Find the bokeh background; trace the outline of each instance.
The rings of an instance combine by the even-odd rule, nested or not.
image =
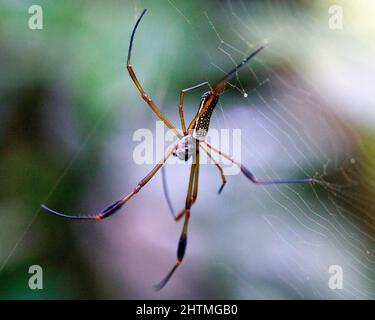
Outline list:
[[[374,233],[375,99],[373,94],[375,67],[375,5],[373,1],[137,1],[21,1],[1,0],[0,8],[0,299],[193,299],[371,299],[375,297]],[[178,124],[178,95],[180,90],[206,80],[212,84],[260,44],[267,44],[266,49],[226,87],[212,121],[213,128],[242,129],[242,161],[259,177],[268,178],[317,176],[323,182],[315,186],[254,186],[242,176],[230,176],[222,195],[216,195],[221,180],[214,166],[202,166],[198,199],[193,208],[186,259],[165,289],[155,294],[152,288],[173,265],[181,226],[172,220],[164,197],[161,176],[157,176],[115,216],[100,222],[66,221],[40,210],[41,202],[64,212],[93,213],[130,191],[153,166],[134,164],[133,151],[138,142],[133,141],[133,133],[140,128],[155,130],[155,117],[140,97],[125,68],[127,49],[133,24],[143,8],[148,8],[135,39],[132,64],[145,89],[173,124]],[[175,208],[183,207],[188,177],[187,166],[180,165],[167,168],[168,184]],[[36,264],[44,268],[44,290],[30,290],[28,268]],[[28,26],[29,6],[40,4],[43,10],[43,30],[31,30]],[[340,265],[343,270],[343,290],[333,290],[328,287],[330,265]],[[329,7],[335,4],[343,10],[343,29],[334,31],[329,25]],[[196,111],[202,91],[186,95],[186,117],[191,118]]]

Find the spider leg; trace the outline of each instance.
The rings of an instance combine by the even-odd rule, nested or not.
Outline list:
[[[155,104],[147,95],[143,89],[136,76],[130,62],[131,58],[131,54],[133,43],[135,33],[140,22],[142,18],[146,11],[146,9],[144,9],[138,19],[134,27],[132,32],[131,37],[128,53],[127,64],[127,69],[129,73],[129,74],[140,93],[142,97],[145,101],[159,118],[163,121],[166,126],[170,129],[180,138],[182,137],[180,133],[178,131],[163,115]]]
[[[188,131],[190,131],[193,127],[197,120],[205,113],[212,102],[222,89],[223,89],[224,85],[236,75],[237,75],[240,70],[253,58],[263,49],[264,49],[264,46],[261,46],[244,59],[241,63],[237,65],[218,82],[213,86],[213,91],[211,92],[211,96],[207,99],[201,109],[191,121],[188,127]]]
[[[187,133],[184,117],[183,110],[183,101],[185,92],[188,92],[201,87],[208,84],[207,80],[206,82],[201,83],[192,87],[187,88],[180,91],[179,110],[180,119],[182,128],[184,135],[188,134]]]
[[[184,211],[183,211],[176,216],[169,193],[168,187],[167,184],[166,171],[165,167],[162,167],[161,170],[162,178],[163,190],[170,212],[173,217],[175,221],[179,221],[183,216],[184,215]],[[199,165],[199,149],[196,156],[197,158],[196,162],[197,164],[196,168],[195,177],[193,188],[192,201],[193,204],[196,200],[197,196],[198,187]],[[196,148],[200,148],[198,142]]]
[[[186,201],[185,209],[184,209],[176,216],[175,217],[175,221],[178,222],[181,218],[185,216],[186,209],[189,205],[189,210],[191,207],[195,202],[197,198],[198,190],[199,169],[199,143],[197,140],[196,145],[196,150],[194,162],[195,165],[194,174],[192,185],[191,199],[191,203],[188,205]]]
[[[162,181],[163,187],[163,191],[168,207],[173,219],[176,219],[175,211],[174,211],[171,199],[169,193],[167,182],[166,171],[165,167],[163,166],[161,169]]]
[[[198,190],[199,171],[200,167],[199,160],[199,143],[197,140],[196,145],[196,150],[195,165],[196,163],[195,169],[195,173],[193,187],[191,202],[191,204],[194,204],[197,198]]]
[[[191,166],[190,176],[187,195],[186,200],[185,209],[175,218],[177,222],[181,217],[185,217],[184,223],[178,245],[177,252],[177,259],[175,264],[172,268],[167,274],[159,283],[154,286],[154,289],[157,291],[161,290],[167,283],[182,262],[185,254],[187,242],[187,233],[188,225],[190,217],[190,210],[192,203],[192,195],[193,183],[196,170],[196,165],[194,162]]]
[[[254,51],[242,61],[242,62],[235,66],[235,68],[233,69],[222,78],[219,82],[214,85],[214,91],[215,93],[219,93],[226,83],[234,77],[244,66],[262,50],[264,49],[264,46],[260,46],[259,48]]]
[[[226,179],[222,168],[220,165],[211,155],[201,144],[200,146],[211,160],[213,161],[215,165],[218,169],[221,175],[222,183],[221,187],[219,188],[218,193],[219,194],[221,193],[226,183]]]
[[[236,161],[230,156],[225,154],[219,150],[215,148],[208,143],[204,141],[202,143],[212,150],[214,151],[228,160],[239,167],[242,173],[250,180],[255,184],[264,185],[280,184],[301,183],[314,184],[318,182],[319,181],[314,178],[298,179],[259,179],[254,176],[246,167]]]
[[[125,203],[142,189],[151,179],[164,164],[171,155],[174,149],[177,144],[177,142],[172,145],[170,149],[158,163],[138,184],[133,191],[121,199],[116,201],[104,209],[98,214],[92,215],[72,215],[60,213],[49,208],[42,203],[41,207],[51,213],[61,217],[72,219],[84,219],[101,220],[110,216],[122,207]]]

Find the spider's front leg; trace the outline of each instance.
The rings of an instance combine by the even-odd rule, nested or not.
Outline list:
[[[140,93],[142,98],[149,106],[153,111],[164,123],[170,130],[172,130],[177,137],[182,138],[181,134],[178,131],[164,116],[159,109],[152,100],[145,92],[136,76],[131,63],[131,56],[134,38],[137,29],[140,22],[146,11],[146,9],[144,9],[136,22],[132,32],[128,52],[127,64],[126,66],[129,74],[132,80]]]

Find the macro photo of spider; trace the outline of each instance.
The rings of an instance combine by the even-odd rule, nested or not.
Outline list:
[[[206,141],[207,135],[209,129],[211,116],[219,100],[219,95],[227,82],[237,75],[240,70],[265,47],[261,46],[250,54],[232,70],[226,74],[223,78],[211,87],[207,82],[203,82],[180,91],[178,112],[181,124],[181,132],[167,120],[152,100],[148,97],[136,76],[131,63],[131,56],[135,34],[141,20],[146,12],[145,8],[137,20],[132,31],[130,41],[127,60],[127,69],[131,78],[144,100],[160,120],[177,136],[178,140],[170,146],[164,156],[156,165],[137,185],[131,192],[108,206],[97,214],[87,215],[73,215],[61,213],[51,209],[43,204],[42,208],[53,214],[61,217],[70,219],[93,220],[101,220],[109,217],[118,211],[122,206],[142,189],[155,175],[172,155],[186,162],[191,158],[190,170],[190,174],[187,191],[185,206],[183,210],[174,216],[175,221],[177,222],[183,219],[183,225],[177,248],[177,260],[171,269],[166,275],[155,287],[156,291],[162,289],[167,283],[176,270],[181,264],[185,255],[187,244],[187,236],[191,207],[196,201],[198,193],[198,187],[200,164],[200,152],[204,152],[213,162],[221,175],[222,183],[218,192],[220,194],[226,183],[226,179],[223,169],[219,163],[212,157],[211,151],[231,162],[233,165],[238,166],[243,175],[253,183],[257,185],[288,184],[294,183],[309,184],[313,184],[318,182],[315,178],[295,179],[277,179],[273,180],[263,179],[259,179],[253,175],[251,171],[234,159],[213,146]],[[203,94],[196,114],[187,126],[186,126],[183,109],[184,95],[188,92],[200,89],[205,86],[209,86],[211,90],[208,91]]]

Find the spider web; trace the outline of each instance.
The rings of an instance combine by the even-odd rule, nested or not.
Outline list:
[[[234,35],[229,42],[219,33],[217,23],[206,13],[208,24],[217,38],[217,51],[233,63],[244,56],[260,43],[267,42],[266,50],[231,85],[234,95],[243,94],[234,110],[226,111],[227,102],[223,98],[217,117],[218,127],[229,125],[242,128],[242,162],[252,169],[257,176],[270,179],[294,176],[303,177],[316,177],[321,183],[317,186],[267,186],[254,190],[244,184],[233,198],[242,205],[237,214],[252,214],[249,223],[258,225],[250,228],[257,235],[249,235],[245,226],[242,240],[243,248],[234,250],[242,255],[241,263],[232,264],[220,259],[221,264],[236,275],[233,279],[238,286],[239,297],[253,289],[259,297],[269,297],[269,292],[260,284],[255,285],[253,272],[290,290],[289,295],[300,298],[374,298],[374,220],[373,185],[368,175],[371,170],[361,134],[357,127],[334,102],[320,93],[319,79],[310,80],[312,74],[305,63],[313,66],[320,58],[313,54],[314,44],[327,45],[324,41],[325,33],[332,33],[324,21],[318,21],[313,17],[298,13],[296,6],[264,7],[242,3],[235,6],[230,1],[220,9],[228,10],[228,27]],[[342,290],[331,290],[328,285],[330,275],[328,271],[331,265],[342,266],[344,283]],[[270,237],[260,251],[254,252],[255,246],[248,243],[260,239],[256,227],[266,233],[260,238]],[[245,77],[253,78],[253,84],[249,86],[243,83]],[[273,17],[265,22],[258,19],[256,15]],[[216,63],[212,62],[212,66],[219,69]],[[259,265],[267,261],[269,266]]]
[[[323,65],[324,51],[336,52],[329,41],[340,36],[329,29],[327,22],[329,16],[317,17],[312,15],[313,10],[327,12],[328,8],[309,8],[310,12],[303,11],[296,5],[267,2],[263,4],[228,1],[220,5],[215,14],[203,11],[200,17],[211,32],[213,48],[206,49],[211,68],[208,73],[224,74],[260,45],[266,44],[266,49],[227,85],[214,116],[213,126],[217,128],[242,128],[242,162],[260,178],[275,179],[316,177],[320,182],[316,185],[249,186],[248,182],[238,177],[229,179],[227,190],[230,195],[223,195],[227,203],[204,205],[205,218],[194,216],[200,227],[199,233],[206,232],[208,236],[203,239],[212,256],[210,261],[216,276],[226,277],[234,296],[238,298],[273,298],[277,297],[310,298],[374,298],[374,219],[373,184],[370,177],[373,170],[361,126],[366,126],[344,108],[361,108],[356,102],[340,106],[336,96],[328,91],[325,85],[328,81],[336,81],[334,73],[324,72],[320,75],[313,69]],[[343,272],[343,289],[333,289],[329,285],[332,266],[339,266]],[[192,21],[175,2],[170,2],[185,19],[186,23],[194,29]],[[209,189],[211,185],[202,181],[201,191]],[[210,174],[211,179],[218,183],[219,179]],[[228,19],[215,20],[214,15]]]
[[[290,2],[220,2],[218,6],[203,5],[199,13],[192,11],[188,3],[169,0],[169,13],[176,16],[171,23],[183,30],[183,34],[169,32],[154,49],[155,56],[165,56],[164,60],[154,62],[154,73],[149,65],[144,67],[138,61],[136,73],[143,76],[147,70],[150,81],[145,84],[159,106],[176,104],[176,96],[181,88],[173,88],[173,76],[166,76],[165,81],[155,81],[161,72],[170,75],[182,64],[199,66],[201,70],[185,73],[186,87],[207,80],[212,84],[256,48],[266,43],[266,48],[227,84],[212,119],[212,128],[242,129],[242,149],[241,162],[260,179],[304,178],[313,177],[320,181],[314,186],[302,185],[254,186],[241,175],[228,177],[228,182],[221,196],[217,196],[216,191],[220,184],[220,177],[214,166],[201,169],[198,199],[192,210],[192,217],[189,229],[189,246],[186,260],[167,290],[154,295],[148,287],[169,268],[175,253],[180,227],[169,220],[169,214],[149,216],[155,205],[162,211],[168,211],[167,205],[161,209],[162,184],[153,190],[142,190],[142,197],[148,200],[138,204],[129,203],[126,223],[117,232],[111,228],[108,244],[115,255],[104,254],[104,261],[116,259],[126,251],[127,257],[117,263],[127,270],[124,285],[132,284],[133,292],[141,297],[189,298],[308,298],[313,299],[374,298],[374,236],[373,167],[368,149],[371,144],[366,135],[367,117],[359,119],[350,110],[361,108],[356,101],[344,104],[332,91],[332,83],[340,88],[336,91],[348,90],[337,79],[336,68],[326,69],[329,60],[335,66],[333,56],[343,49],[339,34],[328,29],[327,5],[311,7]],[[181,166],[170,166],[167,173],[174,207],[184,203],[186,179]],[[330,288],[331,268],[338,266],[343,271],[343,289]],[[198,105],[199,99],[186,95],[185,100],[185,118],[190,120],[196,111],[191,106]],[[142,253],[143,277],[138,279],[140,253],[132,253],[132,247],[155,247],[155,252]],[[179,122],[176,108],[163,108],[163,113],[175,124]],[[180,56],[179,45],[187,42],[193,44],[188,53]],[[110,148],[120,151],[124,138],[120,135]],[[123,166],[123,154],[115,153],[116,163]],[[143,34],[147,34],[147,19],[142,26]],[[137,48],[143,48],[140,35],[137,39]],[[135,20],[142,6],[136,4]],[[125,232],[126,238],[122,244],[118,242]],[[124,186],[117,185],[112,191],[116,192]],[[142,173],[138,173],[131,178],[136,181]],[[130,217],[130,211],[136,211],[137,217]],[[177,50],[169,50],[172,43]],[[167,91],[173,92],[173,97],[168,96]],[[357,93],[351,89],[354,98]],[[132,246],[127,245],[131,238]]]
[[[343,68],[338,62],[353,62],[345,55],[358,54],[373,68],[367,55],[369,47],[339,56],[349,48],[342,33],[351,39],[350,45],[366,31],[353,27],[349,18],[343,31],[334,32],[328,28],[328,5],[269,1],[250,2],[230,1],[203,5],[198,14],[189,7],[189,2],[168,0],[169,12],[177,17],[172,22],[180,25],[188,34],[182,41],[194,44],[190,54],[184,54],[186,64],[201,66],[200,74],[182,75],[200,81],[219,79],[258,46],[266,44],[266,49],[231,81],[226,86],[212,119],[212,128],[240,128],[242,133],[242,151],[241,162],[259,178],[267,179],[316,177],[320,182],[315,185],[254,186],[242,176],[230,176],[222,195],[218,197],[216,191],[220,184],[220,176],[214,167],[202,168],[198,200],[192,211],[187,258],[169,289],[156,296],[150,291],[150,282],[158,279],[173,260],[180,228],[168,220],[168,214],[149,216],[155,205],[160,205],[162,188],[142,190],[145,201],[128,205],[123,224],[102,224],[90,230],[77,226],[77,238],[81,238],[82,251],[102,268],[116,275],[126,270],[128,274],[122,287],[131,288],[137,297],[200,298],[375,298],[374,270],[374,165],[371,158],[373,145],[368,127],[374,124],[367,106],[365,85],[355,81],[348,86],[339,79]],[[106,195],[124,190],[123,181],[130,181],[129,186],[139,179],[140,172],[120,177],[118,173],[129,163],[123,154],[124,134],[117,130],[114,143],[108,143],[105,163],[114,176]],[[177,40],[170,29],[168,34],[160,40],[159,48],[167,57],[163,64],[143,59],[143,66],[138,57],[136,71],[140,76],[150,71],[152,84],[162,68],[164,74],[172,74],[181,59],[170,47]],[[169,81],[159,81],[155,89],[148,80],[145,85],[159,105],[176,105],[177,88],[171,101],[167,92],[174,82],[171,75]],[[334,290],[329,287],[330,266],[341,266],[343,273],[343,288]],[[170,186],[185,186],[186,180],[179,166],[171,166],[168,172]],[[185,194],[177,187],[170,190],[175,203],[183,204]],[[88,190],[87,203],[94,199],[93,211],[100,202],[98,189]],[[89,245],[93,232],[104,235],[98,250]],[[143,31],[136,40],[134,58],[141,53],[142,39],[147,33]],[[179,123],[176,109],[162,109],[173,123]],[[137,17],[143,5],[136,1],[129,6]],[[150,109],[140,107],[137,99],[137,113],[150,114]],[[365,76],[350,69],[346,77],[357,75],[357,80]],[[107,261],[116,261],[117,270],[109,269]],[[186,120],[196,112],[186,107]],[[143,265],[133,251],[142,252]],[[159,36],[165,26],[161,24],[155,30]],[[147,19],[157,21],[157,11]],[[161,250],[148,250],[151,243]],[[190,97],[186,97],[186,105],[192,105]],[[90,143],[90,133],[82,146]],[[36,216],[24,232],[29,232]],[[12,255],[23,235],[8,256]],[[343,3],[346,13],[351,9]],[[166,233],[173,227],[175,234]],[[132,128],[127,128],[126,140]],[[204,41],[208,32],[210,41]],[[164,257],[167,262],[158,264]],[[66,170],[74,164],[75,157]],[[153,273],[147,278],[148,270]]]

